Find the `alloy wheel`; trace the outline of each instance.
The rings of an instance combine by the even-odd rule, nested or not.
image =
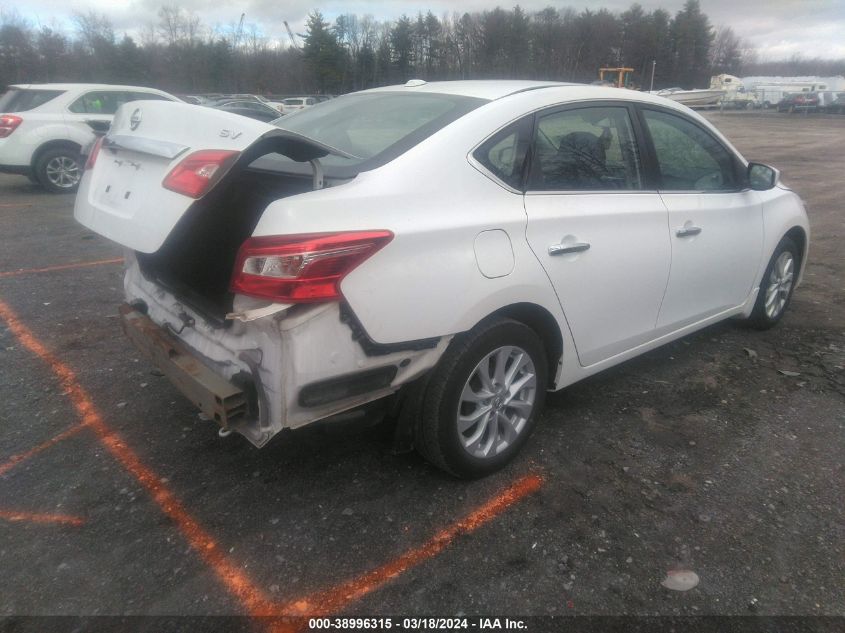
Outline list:
[[[794,258],[792,253],[784,250],[777,259],[770,273],[765,298],[765,312],[769,319],[776,319],[786,305],[792,288],[794,276]]]
[[[45,174],[50,183],[56,187],[63,189],[70,189],[74,187],[80,179],[80,172],[79,165],[77,161],[67,156],[56,156],[48,161],[45,167]]]
[[[492,458],[513,444],[525,428],[534,408],[537,395],[537,378],[535,366],[529,354],[518,346],[503,346],[494,350],[482,358],[471,373],[460,395],[456,422],[461,444],[465,451],[477,458]]]

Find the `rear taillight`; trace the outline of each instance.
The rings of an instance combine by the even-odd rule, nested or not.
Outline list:
[[[255,237],[248,239],[239,250],[230,287],[232,292],[271,300],[281,303],[304,303],[330,301],[341,297],[340,282],[351,271],[389,242],[394,237],[390,231],[379,230],[324,234],[313,234]]]
[[[239,153],[235,151],[225,150],[201,150],[187,156],[166,176],[162,184],[166,188],[193,198],[198,198],[205,194],[213,185],[221,179],[238,157]]]
[[[87,158],[84,170],[89,170],[93,168],[96,162],[99,153],[103,143],[105,137],[99,137],[96,141],[90,150]]]
[[[10,136],[21,123],[24,120],[18,116],[10,114],[0,115],[0,138],[4,138]]]

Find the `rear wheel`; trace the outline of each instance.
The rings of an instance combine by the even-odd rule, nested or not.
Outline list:
[[[790,301],[797,277],[800,260],[800,254],[798,248],[792,239],[784,237],[775,250],[763,276],[756,302],[748,323],[758,329],[768,329],[774,326],[782,317]]]
[[[474,478],[486,475],[500,469],[512,459],[528,439],[543,403],[547,381],[547,362],[541,341],[532,329],[517,321],[501,318],[492,318],[454,340],[428,381],[414,446],[432,463],[458,477]]]
[[[39,156],[35,166],[35,174],[40,184],[49,191],[55,193],[72,193],[76,191],[83,171],[79,152],[69,147],[62,147],[45,151]]]

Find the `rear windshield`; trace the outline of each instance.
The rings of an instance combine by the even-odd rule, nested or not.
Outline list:
[[[353,94],[326,101],[275,121],[274,125],[316,140],[356,157],[351,159],[330,155],[320,160],[327,166],[349,167],[351,171],[361,171],[374,168],[388,162],[455,120],[485,103],[484,99],[445,94],[380,92],[367,94]]]
[[[284,105],[302,105],[303,101],[302,99],[285,99],[283,102]]]
[[[11,88],[0,97],[0,113],[11,113],[28,111],[44,104],[64,93],[62,90],[50,90],[28,89]]]

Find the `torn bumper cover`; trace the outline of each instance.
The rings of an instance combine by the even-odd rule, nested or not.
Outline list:
[[[246,419],[250,410],[247,393],[208,368],[186,347],[148,317],[131,305],[124,304],[120,307],[121,323],[124,331],[128,337],[171,381],[174,385],[206,415],[226,429]]]
[[[235,431],[257,447],[262,447],[285,428],[297,428],[387,396],[433,367],[452,337],[445,337],[421,349],[411,346],[369,349],[351,327],[337,302],[295,307],[273,305],[264,307],[236,296],[229,325],[224,328],[143,275],[132,252],[126,256],[127,268],[124,283],[127,303],[120,309],[123,328],[135,345],[163,371],[176,387],[207,415],[227,430]]]

